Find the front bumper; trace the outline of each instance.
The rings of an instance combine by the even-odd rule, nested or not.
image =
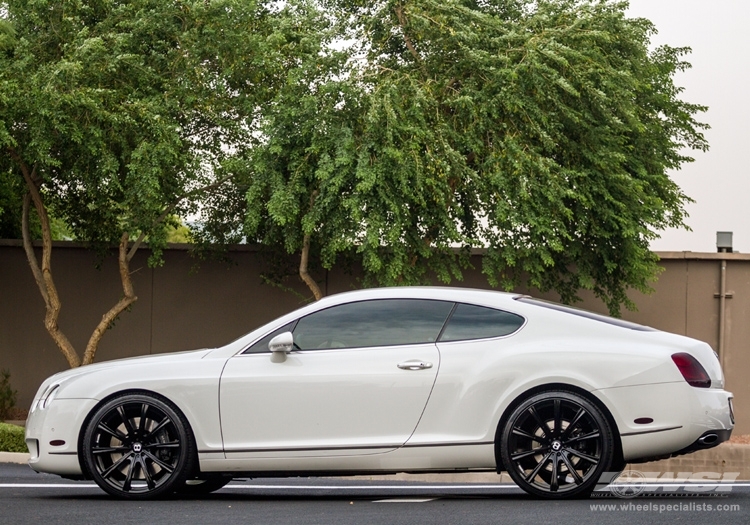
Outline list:
[[[30,452],[29,465],[34,471],[52,473],[64,476],[79,476],[83,475],[78,456],[78,446],[79,434],[86,416],[96,405],[97,401],[90,399],[55,399],[47,407],[43,409],[35,405],[27,418],[25,439]]]

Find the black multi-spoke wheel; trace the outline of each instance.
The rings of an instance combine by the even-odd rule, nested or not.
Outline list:
[[[503,462],[513,480],[524,490],[533,495],[549,498],[558,498],[588,496],[594,488],[601,474],[610,467],[614,450],[613,435],[606,419],[598,408],[579,394],[565,391],[551,391],[534,395],[520,404],[509,417],[502,433],[501,452]]]
[[[128,394],[113,399],[98,409],[91,419],[85,431],[82,450],[86,467],[96,483],[104,490],[114,496],[133,499],[145,499],[170,493],[182,486],[193,464],[194,448],[192,436],[183,416],[165,401],[152,395]]]

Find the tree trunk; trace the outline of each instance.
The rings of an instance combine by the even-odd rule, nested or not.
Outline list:
[[[106,331],[122,312],[137,300],[137,296],[135,296],[129,269],[129,263],[132,257],[128,253],[128,243],[129,237],[128,233],[123,233],[120,241],[118,259],[120,276],[123,289],[123,297],[107,312],[103,315],[101,320],[94,330],[89,340],[84,353],[83,365],[93,363],[99,342]]]
[[[18,164],[23,175],[27,190],[23,203],[22,214],[22,230],[23,244],[29,265],[45,304],[45,313],[44,326],[66,359],[71,368],[92,363],[102,336],[117,316],[138,299],[134,293],[128,265],[134,253],[128,254],[128,233],[123,233],[119,247],[119,267],[124,296],[104,315],[92,334],[86,347],[83,361],[67,337],[59,327],[58,322],[61,304],[54,280],[51,267],[51,254],[52,246],[50,222],[40,191],[41,182],[34,168],[30,169],[16,152],[11,151],[11,155]],[[30,206],[32,202],[40,220],[42,235],[42,260],[41,266],[34,250],[29,227]]]
[[[68,338],[60,329],[57,322],[61,308],[61,304],[54,281],[51,268],[51,251],[52,245],[49,218],[45,208],[39,191],[40,181],[37,176],[35,169],[31,169],[17,157],[27,188],[27,193],[23,199],[22,232],[24,249],[37,285],[44,300],[46,309],[44,323],[46,329],[65,357],[70,367],[74,368],[80,366],[81,360]],[[42,231],[42,259],[41,268],[35,253],[29,231],[29,215],[30,201],[32,201],[39,217]]]
[[[120,240],[118,252],[119,273],[123,291],[123,295],[117,303],[104,314],[94,330],[86,346],[82,360],[70,341],[58,326],[57,322],[61,308],[61,304],[54,281],[51,268],[51,252],[52,246],[50,222],[40,191],[42,181],[36,172],[36,168],[31,168],[14,148],[7,148],[9,155],[18,165],[23,175],[27,190],[23,200],[22,219],[23,244],[29,265],[45,304],[45,327],[72,368],[92,363],[101,339],[106,331],[123,311],[130,307],[137,300],[131,278],[129,264],[147,235],[143,232],[129,249],[129,233],[123,233]],[[42,261],[40,265],[35,253],[29,229],[29,220],[30,206],[32,202],[39,217],[42,231]],[[179,203],[182,200],[194,194],[216,190],[234,175],[229,175],[215,182],[188,192],[167,206],[163,212],[154,222],[154,226],[164,221]],[[317,287],[316,300],[322,296],[314,281],[310,278],[311,286]],[[305,256],[304,274],[307,275],[307,256]],[[311,207],[316,194],[316,190],[311,200]],[[303,274],[302,264],[299,271]]]
[[[316,301],[321,299],[323,295],[321,290],[317,283],[308,272],[309,255],[311,240],[311,234],[305,233],[303,239],[303,243],[299,270],[299,274],[301,278],[312,292]],[[311,195],[310,199],[309,210],[312,210],[315,200],[318,194],[318,190],[314,190]]]
[[[312,292],[316,300],[322,299],[323,295],[317,283],[310,275],[308,271],[308,266],[311,235],[309,234],[305,234],[303,242],[303,246],[301,254],[301,260],[299,270],[300,276]]]

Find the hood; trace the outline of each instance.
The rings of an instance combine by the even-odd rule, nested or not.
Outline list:
[[[146,363],[151,363],[155,365],[201,359],[211,352],[211,349],[201,349],[197,350],[150,355],[119,359],[86,365],[60,372],[49,377],[42,383],[34,398],[34,404],[40,398],[49,387],[56,385],[62,385],[72,379],[110,368],[115,367],[121,367],[128,364],[139,365]]]

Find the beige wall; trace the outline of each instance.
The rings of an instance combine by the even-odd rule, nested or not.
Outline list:
[[[295,277],[286,284],[297,293],[264,283],[261,274],[267,269],[264,256],[254,247],[240,246],[230,252],[230,262],[196,262],[182,246],[166,250],[164,266],[152,270],[146,263],[148,252],[144,250],[137,254],[131,265],[137,301],[102,339],[96,361],[131,356],[221,345],[284,313],[301,306],[309,292]],[[23,250],[18,241],[0,241],[0,369],[10,369],[12,386],[19,391],[18,406],[28,406],[43,378],[68,367],[66,362],[44,328],[44,305],[27,264]],[[638,306],[638,312],[623,312],[623,318],[706,341],[718,349],[719,323],[720,255],[685,252],[660,253],[664,270],[654,287],[656,292],[648,297],[635,292],[631,296]],[[55,243],[52,265],[63,306],[58,323],[80,352],[103,312],[118,300],[121,294],[115,257],[105,260],[100,271],[94,268],[95,259],[92,253],[71,243]],[[750,315],[750,254],[724,254],[727,261],[726,290],[733,295],[726,302],[726,330],[724,363],[728,389],[734,392],[738,423],[736,433],[750,434],[750,383],[743,374],[750,370],[749,327],[746,321]],[[317,275],[328,294],[350,290],[357,277],[340,269]],[[453,285],[487,288],[486,280],[476,271],[466,273],[464,281]],[[603,303],[584,293],[582,307],[606,314]],[[475,256],[475,268],[481,268],[480,256]]]

